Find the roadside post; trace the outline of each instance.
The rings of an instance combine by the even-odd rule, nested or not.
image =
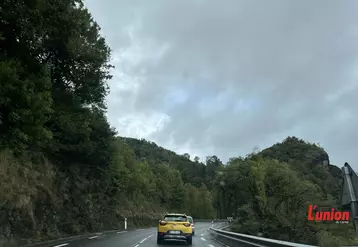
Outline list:
[[[341,194],[341,205],[346,208],[350,208],[350,220],[352,220],[354,224],[357,235],[358,233],[358,202],[357,198],[358,186],[358,176],[348,163],[345,163],[341,170],[342,170],[343,184],[342,183]]]
[[[127,218],[125,218],[124,224],[124,228],[126,231],[127,227]]]

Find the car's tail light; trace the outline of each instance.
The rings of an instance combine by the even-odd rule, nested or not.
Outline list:
[[[184,226],[189,227],[192,225],[189,223],[185,223]]]
[[[164,221],[160,221],[159,224],[163,226],[167,224],[168,223]]]
[[[190,225],[194,227],[194,223],[193,223]]]

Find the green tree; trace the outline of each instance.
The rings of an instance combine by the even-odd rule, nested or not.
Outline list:
[[[194,157],[194,162],[199,163],[200,162],[200,158],[197,156]]]
[[[197,203],[199,218],[207,219],[214,218],[215,216],[215,211],[212,204],[212,198],[211,194],[208,190],[204,183],[203,183],[199,189],[198,194],[198,201]]]
[[[12,60],[0,61],[0,133],[1,137],[0,144],[0,148],[8,147],[19,152],[30,149],[37,151],[46,146],[52,138],[52,134],[45,125],[52,113],[52,100],[50,90],[50,80],[45,70],[32,72],[20,63]]]

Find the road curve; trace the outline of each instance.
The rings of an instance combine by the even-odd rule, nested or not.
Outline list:
[[[41,245],[38,247],[156,247],[160,246],[164,247],[179,246],[185,246],[185,244],[179,243],[171,243],[169,242],[164,245],[157,245],[156,241],[157,233],[157,228],[153,227],[151,228],[139,229],[135,230],[123,231],[99,234],[80,239],[75,240],[71,241],[61,241],[51,244]],[[196,222],[195,236],[194,234],[193,239],[192,247],[221,247],[221,245],[214,241],[210,236],[209,229],[212,223],[206,222]]]

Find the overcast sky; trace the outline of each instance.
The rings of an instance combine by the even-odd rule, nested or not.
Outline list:
[[[262,149],[293,135],[311,142],[320,143],[329,154],[331,163],[340,166],[346,161],[358,170],[358,1],[298,0],[267,1],[241,0],[210,1],[198,0],[86,0],[86,5],[102,28],[102,32],[112,50],[113,63],[116,67],[110,84],[111,92],[108,98],[108,118],[122,136],[144,138],[179,153],[188,153],[202,157],[215,154],[224,161],[233,156],[244,156],[255,148]]]

